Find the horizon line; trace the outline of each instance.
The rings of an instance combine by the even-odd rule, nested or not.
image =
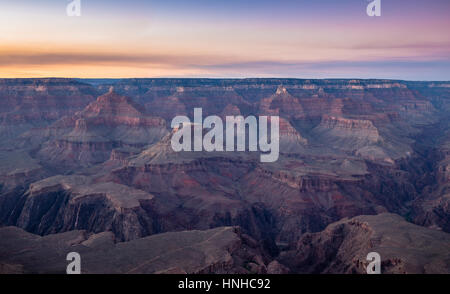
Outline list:
[[[49,76],[47,77],[12,77],[10,78],[0,77],[0,80],[17,80],[24,79],[28,80],[51,79],[61,79],[84,80],[130,80],[134,79],[149,80],[153,79],[168,80],[182,79],[189,80],[251,80],[249,79],[258,80],[367,80],[365,81],[372,80],[406,82],[450,82],[450,80],[414,80],[404,79],[382,78],[359,78],[355,77],[341,78],[310,78],[288,77],[132,77],[108,78],[99,77],[95,78],[85,77],[87,78],[79,77],[67,77]]]

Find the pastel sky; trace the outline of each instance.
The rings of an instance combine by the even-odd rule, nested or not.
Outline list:
[[[0,0],[0,77],[75,77],[104,78],[149,77],[282,77],[305,78],[381,78],[415,80],[450,80],[450,0],[382,0],[382,16],[368,17],[365,10],[370,0],[147,0],[81,0],[81,17],[66,16],[66,6],[71,0]]]

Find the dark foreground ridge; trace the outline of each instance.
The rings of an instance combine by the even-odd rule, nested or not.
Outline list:
[[[89,235],[86,231],[77,231],[48,235],[42,237],[28,233],[16,227],[5,227],[0,229],[0,273],[65,273],[67,263],[65,258],[68,252],[77,252],[82,256],[83,266],[83,273],[136,274],[150,273],[168,274],[208,274],[212,273],[225,274],[278,274],[289,273],[289,269],[281,264],[285,264],[295,272],[312,273],[365,273],[368,262],[366,258],[368,252],[375,251],[383,255],[383,273],[427,273],[434,274],[450,272],[449,234],[411,224],[394,214],[381,214],[374,216],[360,216],[331,224],[322,233],[306,233],[299,241],[296,250],[283,252],[279,257],[279,261],[271,261],[256,241],[244,234],[238,228],[223,227],[202,231],[189,231],[162,233],[126,242],[114,243],[114,235],[110,232]]]

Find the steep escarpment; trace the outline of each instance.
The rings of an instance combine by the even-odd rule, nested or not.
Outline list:
[[[70,115],[77,111],[81,110],[98,96],[97,90],[90,85],[70,79],[2,79],[0,82],[0,138],[3,143],[12,139],[33,128],[40,127],[44,127],[66,115]]]
[[[177,115],[184,115],[193,116],[193,109],[201,107],[203,111],[203,115],[220,115],[227,106],[231,104],[240,112],[247,115],[254,107],[242,98],[232,87],[223,87],[212,85],[206,87],[190,86],[178,86],[172,85],[167,87],[166,93],[171,93],[166,97],[157,94],[162,90],[158,87],[152,87],[137,100],[145,105],[150,114],[161,116],[169,121]]]
[[[372,142],[376,142],[381,139],[378,131],[371,121],[365,120],[358,120],[348,119],[330,116],[324,116],[318,128],[330,131],[330,136],[341,137],[354,137]]]
[[[370,252],[377,252],[381,258],[381,273],[399,274],[440,273],[450,273],[450,253],[447,248],[450,243],[450,234],[445,233],[411,224],[397,215],[391,214],[380,214],[375,216],[360,216],[350,219],[346,219],[330,225],[321,233],[306,234],[298,241],[296,250],[282,254],[279,258],[280,262],[289,266],[293,271],[301,273],[365,273],[369,262],[366,258]]]
[[[429,131],[429,135],[424,138],[424,144],[430,144],[431,137],[434,133],[437,147],[433,148],[428,152],[423,155],[428,163],[428,173],[421,177],[420,185],[421,189],[420,197],[416,198],[413,204],[412,217],[415,223],[425,226],[439,229],[450,233],[450,135],[448,119],[443,122],[446,128],[442,128],[442,124],[436,125]]]
[[[374,145],[382,141],[381,137],[378,130],[371,121],[367,120],[348,119],[346,118],[323,115],[320,124],[312,131],[316,136],[321,138],[319,140],[336,148],[347,150],[351,147],[353,152],[359,152],[357,150],[366,146]]]
[[[112,231],[118,240],[130,240],[153,234],[156,230],[156,216],[147,214],[143,207],[149,208],[152,204],[153,195],[125,186],[113,183],[95,183],[89,178],[82,176],[56,176],[31,184],[29,189],[21,196],[18,204],[13,208],[14,214],[8,221],[9,224],[23,228],[32,233],[43,235],[74,230],[85,230],[89,232],[99,233],[105,231]]]
[[[284,153],[300,153],[304,150],[304,146],[308,144],[308,140],[301,136],[300,132],[294,128],[292,124],[287,120],[283,118],[279,118],[279,138],[280,150]]]

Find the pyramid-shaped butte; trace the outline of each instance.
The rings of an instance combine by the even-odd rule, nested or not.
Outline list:
[[[158,141],[168,132],[165,121],[161,118],[148,115],[143,107],[133,101],[128,97],[122,96],[111,90],[109,92],[97,98],[97,100],[91,103],[83,110],[70,117],[65,117],[51,126],[58,135],[40,150],[39,155],[44,159],[53,161],[65,166],[80,165],[86,166],[103,162],[109,158],[112,150],[116,148],[130,147],[143,148]]]

